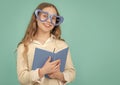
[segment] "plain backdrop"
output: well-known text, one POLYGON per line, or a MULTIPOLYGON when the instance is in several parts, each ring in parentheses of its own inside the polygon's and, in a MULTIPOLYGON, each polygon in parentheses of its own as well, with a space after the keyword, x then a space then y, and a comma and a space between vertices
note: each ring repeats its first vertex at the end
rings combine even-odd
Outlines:
POLYGON ((49 2, 55 4, 58 9, 60 13, 64 18, 65 19, 63 24, 61 24, 62 29, 62 38, 64 38, 68 44, 70 48, 73 62, 76 70, 76 76, 75 80, 71 83, 68 85, 120 85, 120 0, 0 0, 0 85, 19 85, 19 83, 17 78, 16 67, 16 51, 17 45, 23 37, 24 34, 30 20, 32 14, 34 10, 38 5, 40 3, 46 1, 44 2, 49 2))

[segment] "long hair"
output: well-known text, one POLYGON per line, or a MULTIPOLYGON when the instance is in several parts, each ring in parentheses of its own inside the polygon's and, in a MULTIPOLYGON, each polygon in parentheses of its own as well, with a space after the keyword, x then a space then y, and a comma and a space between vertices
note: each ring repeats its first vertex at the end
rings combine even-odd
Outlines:
MULTIPOLYGON (((38 27, 35 14, 34 15, 34 11, 32 15, 32 16, 26 31, 24 36, 20 43, 19 42, 18 46, 21 44, 25 45, 24 46, 23 56, 25 60, 26 61, 27 61, 27 57, 28 47, 29 43, 32 41, 36 34, 38 30, 38 27)), ((62 39, 61 38, 61 33, 60 26, 55 26, 51 32, 51 34, 52 34, 57 38, 55 39, 64 40, 62 39)), ((59 16, 59 13, 56 7, 54 7, 56 6, 50 3, 45 2, 43 3, 42 3, 39 5, 38 6, 35 10, 37 9, 41 9, 41 10, 47 7, 51 7, 55 8, 56 11, 58 16, 59 16)))

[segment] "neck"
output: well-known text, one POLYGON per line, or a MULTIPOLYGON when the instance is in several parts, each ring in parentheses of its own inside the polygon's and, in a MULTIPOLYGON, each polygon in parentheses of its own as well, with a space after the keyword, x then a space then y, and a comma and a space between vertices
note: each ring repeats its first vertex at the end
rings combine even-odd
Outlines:
POLYGON ((37 40, 42 44, 44 44, 46 40, 50 37, 50 33, 48 32, 44 33, 46 32, 42 33, 44 32, 38 32, 35 37, 36 41, 37 40))

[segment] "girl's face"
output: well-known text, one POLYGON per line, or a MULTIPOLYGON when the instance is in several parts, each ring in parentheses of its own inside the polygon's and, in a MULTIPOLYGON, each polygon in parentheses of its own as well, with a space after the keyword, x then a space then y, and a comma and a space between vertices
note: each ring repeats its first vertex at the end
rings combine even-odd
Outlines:
MULTIPOLYGON (((50 18, 48 18, 45 22, 41 22, 41 21, 37 19, 37 22, 39 30, 45 32, 50 32, 54 27, 54 26, 51 22, 50 18)), ((53 14, 57 15, 57 13, 55 9, 56 8, 51 7, 47 7, 41 10, 45 12, 46 12, 50 15, 55 15, 53 14)), ((44 19, 44 18, 48 17, 48 16, 44 14, 40 14, 39 16, 44 19)), ((52 21, 55 22, 56 22, 56 20, 53 16, 52 21)))

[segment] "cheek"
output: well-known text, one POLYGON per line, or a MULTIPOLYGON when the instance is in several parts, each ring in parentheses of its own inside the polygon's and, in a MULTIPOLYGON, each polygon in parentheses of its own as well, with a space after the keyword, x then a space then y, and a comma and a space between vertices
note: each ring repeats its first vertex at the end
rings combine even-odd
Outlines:
MULTIPOLYGON (((44 26, 46 23, 47 22, 42 22, 37 20, 38 29, 39 28, 44 28, 44 26)), ((49 28, 51 31, 54 27, 54 25, 51 25, 49 28)))
POLYGON ((37 21, 38 28, 39 27, 43 26, 41 25, 43 24, 39 21, 37 21))
POLYGON ((52 29, 55 27, 52 25, 51 28, 52 29))

